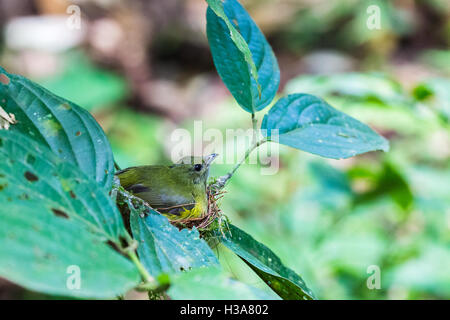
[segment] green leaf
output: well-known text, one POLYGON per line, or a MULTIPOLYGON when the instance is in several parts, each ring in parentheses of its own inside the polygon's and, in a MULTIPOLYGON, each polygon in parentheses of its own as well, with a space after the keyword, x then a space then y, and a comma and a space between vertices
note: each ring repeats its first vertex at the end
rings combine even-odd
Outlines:
POLYGON ((55 155, 45 146, 18 132, 0 130, 0 193, 0 202, 4 203, 9 201, 22 203, 25 207, 30 200, 40 201, 43 207, 53 211, 56 215, 65 216, 87 227, 105 240, 110 240, 120 245, 120 236, 124 236, 126 233, 121 216, 117 208, 108 195, 105 189, 99 186, 95 181, 88 178, 76 166, 62 160, 55 155))
POLYGON ((162 273, 174 273, 195 268, 220 265, 217 258, 204 240, 200 238, 199 234, 195 227, 191 230, 183 228, 180 232, 176 227, 172 226, 167 218, 152 210, 143 219, 136 212, 132 212, 130 218, 130 223, 133 235, 133 237, 140 243, 137 250, 140 260, 149 273, 154 276, 158 276, 162 273))
POLYGON ((29 200, 17 201, 9 201, 2 198, 0 210, 0 276, 32 290, 55 295, 90 298, 111 298, 124 293, 138 284, 141 279, 136 268, 131 262, 104 243, 80 225, 62 217, 56 216, 44 201, 29 200), (80 270, 80 289, 69 285, 76 285, 74 278, 77 274, 80 270))
POLYGON ((172 283, 167 293, 172 299, 189 300, 240 300, 276 300, 280 298, 276 295, 231 279, 225 276, 220 269, 212 268, 203 268, 171 276, 172 283))
POLYGON ((228 233, 224 236, 217 231, 217 235, 222 239, 222 243, 246 262, 254 272, 278 294, 282 298, 286 300, 300 299, 314 299, 313 293, 306 285, 302 278, 293 271, 282 264, 281 260, 268 248, 240 229, 235 226, 230 224, 228 233))
POLYGON ((325 157, 338 159, 351 157, 366 152, 378 150, 389 151, 389 142, 366 125, 340 111, 333 108, 323 100, 308 94, 291 94, 279 100, 264 117, 261 128, 267 131, 266 135, 269 140, 276 141, 283 144, 305 151, 325 157), (274 128, 279 131, 272 135, 274 128))
POLYGON ((78 165, 85 174, 96 181, 107 189, 111 188, 112 184, 114 165, 113 155, 108 141, 101 127, 89 113, 75 104, 55 95, 33 82, 21 76, 7 73, 4 69, 0 67, 0 74, 8 78, 7 83, 0 83, 0 105, 9 113, 14 114, 18 122, 9 130, 25 133, 37 141, 46 145, 61 158, 78 165))
POLYGON ((216 69, 233 96, 243 109, 252 113, 263 109, 273 100, 278 89, 280 78, 280 74, 277 61, 271 47, 258 27, 243 7, 235 0, 226 0, 222 2, 218 0, 207 0, 209 7, 207 11, 207 35, 216 69))

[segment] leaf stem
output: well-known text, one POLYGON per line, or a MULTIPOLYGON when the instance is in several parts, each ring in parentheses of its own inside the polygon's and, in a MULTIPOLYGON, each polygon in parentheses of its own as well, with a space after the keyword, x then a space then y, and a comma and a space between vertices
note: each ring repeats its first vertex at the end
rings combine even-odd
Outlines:
POLYGON ((159 287, 158 283, 147 271, 138 258, 135 252, 136 251, 129 250, 127 253, 130 258, 136 266, 144 282, 144 287, 145 285, 146 290, 154 290, 158 288, 159 287))
POLYGON ((223 176, 219 177, 215 183, 214 183, 213 187, 219 190, 223 188, 226 184, 227 182, 233 175, 236 171, 246 160, 252 151, 254 150, 268 140, 265 139, 265 138, 258 141, 254 142, 250 148, 246 151, 244 156, 233 168, 230 172, 223 176))
POLYGON ((256 143, 257 139, 256 135, 257 129, 257 120, 255 116, 255 115, 254 111, 251 115, 252 122, 252 126, 253 132, 252 131, 253 136, 252 137, 253 140, 252 141, 253 144, 256 143))

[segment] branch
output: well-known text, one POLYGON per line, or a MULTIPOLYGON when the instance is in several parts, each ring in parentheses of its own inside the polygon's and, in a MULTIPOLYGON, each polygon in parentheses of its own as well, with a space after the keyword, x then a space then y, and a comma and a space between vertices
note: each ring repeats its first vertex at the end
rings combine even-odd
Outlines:
POLYGON ((261 145, 265 142, 266 142, 266 139, 262 139, 253 143, 253 144, 246 152, 244 156, 241 160, 241 161, 237 163, 233 169, 227 174, 223 176, 218 178, 216 182, 212 185, 212 187, 218 190, 224 188, 229 179, 232 177, 235 172, 245 161, 248 157, 252 151, 261 145))
POLYGON ((253 136, 252 137, 253 140, 252 141, 253 144, 256 143, 257 139, 256 133, 257 131, 257 120, 255 116, 255 113, 252 113, 251 117, 252 121, 253 136))
POLYGON ((148 290, 154 290, 158 288, 159 286, 158 282, 149 274, 143 265, 142 265, 135 252, 130 250, 128 253, 128 255, 133 262, 136 266, 144 282, 144 283, 148 290))

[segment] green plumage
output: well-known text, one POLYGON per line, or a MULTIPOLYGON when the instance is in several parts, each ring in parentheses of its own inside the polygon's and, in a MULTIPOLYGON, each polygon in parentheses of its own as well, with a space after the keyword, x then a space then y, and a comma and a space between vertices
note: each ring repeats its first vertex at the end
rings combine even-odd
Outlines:
POLYGON ((194 157, 184 158, 180 164, 174 164, 169 166, 155 165, 132 167, 122 170, 116 173, 124 189, 146 201, 149 205, 168 217, 173 220, 178 219, 197 218, 203 216, 207 210, 207 198, 206 189, 210 163, 216 157, 216 153, 201 159, 195 163, 194 157))

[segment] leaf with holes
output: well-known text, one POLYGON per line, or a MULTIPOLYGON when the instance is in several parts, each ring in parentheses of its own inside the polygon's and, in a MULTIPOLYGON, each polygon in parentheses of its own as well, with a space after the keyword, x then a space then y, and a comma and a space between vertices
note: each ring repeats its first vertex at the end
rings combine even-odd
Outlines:
POLYGON ((186 273, 181 273, 171 276, 172 284, 168 290, 168 294, 172 299, 193 300, 245 300, 279 300, 279 297, 272 292, 263 290, 226 277, 220 269, 212 268, 196 269, 186 273))
POLYGON ((200 238, 199 234, 195 227, 191 230, 185 228, 180 231, 175 227, 171 225, 167 218, 154 211, 150 211, 147 216, 143 218, 136 212, 131 212, 130 223, 133 236, 139 243, 137 251, 140 259, 142 263, 151 275, 156 276, 162 273, 174 273, 195 268, 220 265, 217 258, 204 240, 200 238))
POLYGON ((116 206, 109 197, 106 191, 93 180, 89 179, 73 164, 63 161, 55 155, 45 146, 18 132, 0 130, 0 202, 12 201, 25 204, 31 200, 40 201, 44 207, 59 215, 68 217, 85 226, 103 238, 120 244, 120 237, 126 234, 121 216, 116 206))
POLYGON ((223 244, 245 261, 256 274, 265 282, 282 298, 286 300, 303 299, 314 299, 313 293, 306 285, 302 278, 290 269, 284 266, 279 258, 268 248, 240 229, 230 223, 229 230, 225 236, 217 231, 217 236, 221 238, 223 244))
MULTIPOLYGON (((45 201, 34 200, 12 201, 2 199, 2 205, 0 209, 0 276, 29 289, 49 294, 88 298, 112 298, 129 290, 139 283, 140 277, 136 267, 127 259, 102 242, 82 226, 60 216, 49 208, 45 201)), ((0 194, 6 191, 2 190, 0 194)))
POLYGON ((207 0, 209 6, 207 12, 207 35, 216 69, 227 87, 240 106, 245 110, 252 113, 263 109, 273 100, 278 89, 280 78, 280 73, 277 61, 271 47, 258 27, 243 7, 235 0, 207 0))
POLYGON ((0 75, 3 79, 0 83, 0 104, 6 112, 13 114, 18 123, 11 126, 10 130, 24 133, 39 142, 47 146, 62 159, 76 164, 88 177, 93 179, 109 190, 112 184, 114 165, 113 157, 110 145, 102 129, 92 116, 84 109, 62 98, 57 96, 35 83, 21 76, 7 73, 4 69, 0 67, 0 75))
POLYGON ((351 157, 366 152, 378 150, 389 151, 389 142, 366 125, 340 111, 333 108, 323 100, 308 94, 291 94, 279 100, 264 117, 261 129, 266 130, 266 135, 268 139, 305 151, 325 157, 338 159, 351 157))

